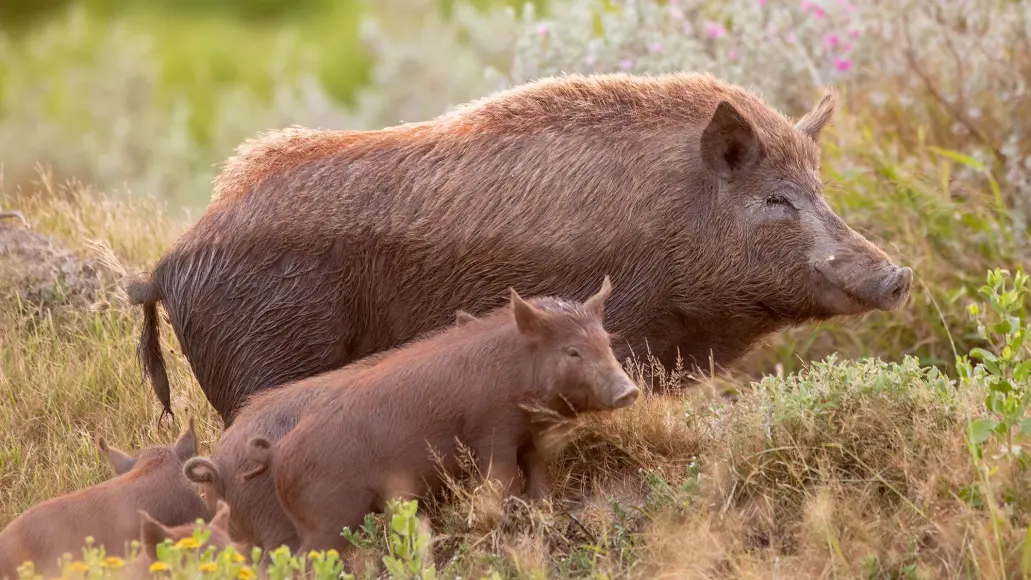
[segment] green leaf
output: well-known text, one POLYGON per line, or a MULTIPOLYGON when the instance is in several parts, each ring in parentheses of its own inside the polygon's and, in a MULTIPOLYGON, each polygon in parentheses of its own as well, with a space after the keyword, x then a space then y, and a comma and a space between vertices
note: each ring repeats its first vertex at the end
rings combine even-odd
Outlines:
POLYGON ((1000 379, 991 383, 991 389, 999 393, 1008 394, 1014 391, 1013 390, 1012 386, 1008 381, 1000 379))
POLYGON ((998 423, 994 419, 986 418, 974 420, 968 427, 968 436, 971 442, 975 445, 979 445, 989 439, 994 431, 998 423))
POLYGON ((985 361, 983 364, 984 368, 992 375, 999 375, 1001 374, 999 365, 993 361, 985 361))
POLYGON ((404 568, 397 559, 388 556, 383 558, 384 564, 392 578, 403 578, 407 577, 404 568))
POLYGON ((1028 417, 1019 422, 1018 425, 1021 432, 1026 435, 1031 436, 1031 417, 1028 417))
POLYGON ((982 172, 985 170, 985 166, 979 161, 971 157, 958 152, 931 146, 929 149, 932 152, 960 163, 977 171, 982 172))
POLYGON ((992 353, 982 348, 977 348, 971 349, 970 353, 970 357, 979 359, 990 362, 993 362, 997 360, 997 357, 992 353))
POLYGON ((1028 380, 1031 375, 1031 359, 1020 364, 1016 369, 1013 376, 1016 382, 1024 382, 1028 380))

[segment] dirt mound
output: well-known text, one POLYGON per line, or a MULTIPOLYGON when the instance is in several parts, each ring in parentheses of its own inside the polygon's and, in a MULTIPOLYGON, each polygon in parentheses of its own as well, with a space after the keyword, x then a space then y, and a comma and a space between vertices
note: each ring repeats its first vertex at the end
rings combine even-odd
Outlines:
POLYGON ((6 299, 18 297, 23 301, 41 307, 51 307, 74 304, 90 304, 95 300, 101 287, 100 269, 96 263, 84 259, 64 248, 56 240, 28 229, 18 219, 0 220, 0 294, 6 299))

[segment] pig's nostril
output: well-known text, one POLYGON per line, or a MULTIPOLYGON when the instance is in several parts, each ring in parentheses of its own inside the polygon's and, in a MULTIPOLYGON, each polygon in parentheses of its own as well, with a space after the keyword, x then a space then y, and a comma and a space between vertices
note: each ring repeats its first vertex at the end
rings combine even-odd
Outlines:
POLYGON ((622 408, 630 405, 634 403, 641 392, 636 386, 632 386, 626 389, 613 400, 613 408, 622 408))
POLYGON ((905 297, 910 291, 912 280, 912 270, 907 267, 905 268, 901 268, 897 273, 894 281, 893 288, 890 294, 891 300, 895 302, 899 301, 905 297))

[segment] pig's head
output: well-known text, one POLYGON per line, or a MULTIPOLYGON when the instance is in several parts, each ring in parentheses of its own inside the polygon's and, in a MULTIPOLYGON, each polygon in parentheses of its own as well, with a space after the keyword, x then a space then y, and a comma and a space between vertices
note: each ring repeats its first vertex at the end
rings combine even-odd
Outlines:
POLYGON ((515 290, 511 289, 511 311, 519 332, 529 343, 534 352, 534 369, 539 382, 545 386, 545 397, 549 406, 564 413, 612 410, 628 406, 634 403, 640 391, 618 362, 611 348, 609 335, 603 326, 604 303, 613 288, 607 275, 599 291, 583 303, 572 302, 553 298, 538 298, 525 302, 515 290))
POLYGON ((882 250, 849 227, 828 205, 822 193, 818 142, 822 131, 832 118, 837 100, 836 92, 828 91, 809 113, 794 124, 764 106, 745 101, 738 107, 725 100, 718 103, 700 138, 700 158, 715 185, 714 197, 709 196, 713 241, 719 240, 716 256, 721 270, 735 269, 735 282, 742 309, 751 309, 781 322, 794 323, 898 308, 908 300, 913 277, 912 269, 894 264, 882 250))
MULTIPOLYGON (((140 510, 138 514, 140 519, 140 538, 143 550, 150 560, 157 560, 157 546, 167 540, 174 542, 186 538, 192 537, 197 526, 198 522, 193 522, 176 526, 166 526, 156 520, 145 510, 140 510)), ((232 546, 242 553, 241 547, 231 540, 228 528, 231 512, 229 505, 224 500, 218 500, 214 515, 209 522, 200 525, 210 532, 205 546, 213 546, 219 551, 232 546)))
POLYGON ((145 448, 139 451, 135 457, 109 445, 103 437, 98 438, 97 445, 108 461, 114 475, 119 476, 129 472, 139 463, 148 463, 171 460, 180 464, 197 454, 197 440, 193 418, 190 418, 187 426, 174 444, 170 445, 162 445, 145 448))

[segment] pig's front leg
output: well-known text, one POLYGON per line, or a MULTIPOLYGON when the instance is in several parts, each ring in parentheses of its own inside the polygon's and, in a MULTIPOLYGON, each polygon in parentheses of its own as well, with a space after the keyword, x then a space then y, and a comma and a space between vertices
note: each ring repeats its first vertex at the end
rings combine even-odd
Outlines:
POLYGON ((544 499, 550 491, 547 479, 547 472, 546 465, 535 444, 531 443, 521 450, 518 459, 518 464, 526 479, 524 491, 529 499, 534 500, 544 499))

